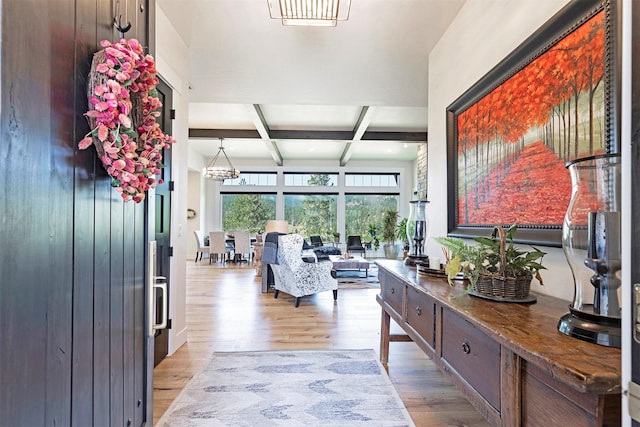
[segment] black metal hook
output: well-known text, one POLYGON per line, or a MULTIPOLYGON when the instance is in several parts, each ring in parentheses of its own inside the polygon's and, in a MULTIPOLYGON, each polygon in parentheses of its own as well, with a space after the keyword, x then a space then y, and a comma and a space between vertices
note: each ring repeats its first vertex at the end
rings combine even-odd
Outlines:
POLYGON ((118 30, 119 36, 120 38, 124 38, 124 34, 131 29, 131 23, 129 20, 127 23, 123 28, 122 23, 122 15, 117 16, 119 17, 114 17, 114 23, 113 21, 114 27, 118 30))

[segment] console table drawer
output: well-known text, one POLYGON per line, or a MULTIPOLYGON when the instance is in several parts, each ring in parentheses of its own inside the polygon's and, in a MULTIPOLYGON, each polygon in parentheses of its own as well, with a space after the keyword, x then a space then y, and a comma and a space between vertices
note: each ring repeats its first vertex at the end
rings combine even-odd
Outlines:
POLYGON ((396 278, 387 274, 383 274, 380 278, 382 298, 401 316, 405 316, 402 308, 404 289, 406 285, 396 278))
POLYGON ((490 337, 465 320, 446 309, 443 311, 442 328, 442 356, 457 373, 463 378, 496 409, 500 411, 500 345, 490 337))
POLYGON ((427 343, 432 348, 434 348, 435 310, 435 302, 424 294, 411 287, 407 288, 407 316, 406 321, 427 343))

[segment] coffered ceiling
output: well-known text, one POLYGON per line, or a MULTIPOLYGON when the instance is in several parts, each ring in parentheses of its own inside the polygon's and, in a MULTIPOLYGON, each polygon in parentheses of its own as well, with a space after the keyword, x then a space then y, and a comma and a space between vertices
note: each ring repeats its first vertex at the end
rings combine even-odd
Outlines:
POLYGON ((417 142, 425 141, 427 133, 428 63, 429 53, 460 9, 465 0, 352 0, 350 20, 339 22, 337 27, 284 27, 279 20, 270 19, 266 0, 157 0, 158 5, 175 27, 190 51, 189 82, 191 87, 189 112, 190 146, 205 156, 215 155, 223 137, 226 152, 235 158, 269 159, 278 165, 293 160, 336 160, 345 165, 351 160, 414 160, 417 152, 417 142))

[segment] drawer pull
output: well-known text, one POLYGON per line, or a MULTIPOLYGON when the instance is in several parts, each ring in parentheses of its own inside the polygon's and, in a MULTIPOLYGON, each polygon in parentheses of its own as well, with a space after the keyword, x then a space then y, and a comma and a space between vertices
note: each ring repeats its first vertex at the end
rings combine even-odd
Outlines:
POLYGON ((418 316, 420 316, 422 311, 421 312, 421 308, 419 307, 420 306, 416 307, 415 311, 418 316))
POLYGON ((470 354, 471 350, 468 342, 464 341, 462 344, 462 349, 465 354, 470 354))
POLYGON ((395 292, 395 288, 391 288, 391 294, 394 294, 395 292))

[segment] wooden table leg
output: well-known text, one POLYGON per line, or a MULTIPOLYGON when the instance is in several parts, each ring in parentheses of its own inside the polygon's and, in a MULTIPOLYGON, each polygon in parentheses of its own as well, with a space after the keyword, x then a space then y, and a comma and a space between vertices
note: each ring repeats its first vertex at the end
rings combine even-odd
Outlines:
POLYGON ((382 308, 381 323, 380 348, 380 360, 383 365, 387 365, 389 353, 390 333, 390 315, 382 308))

